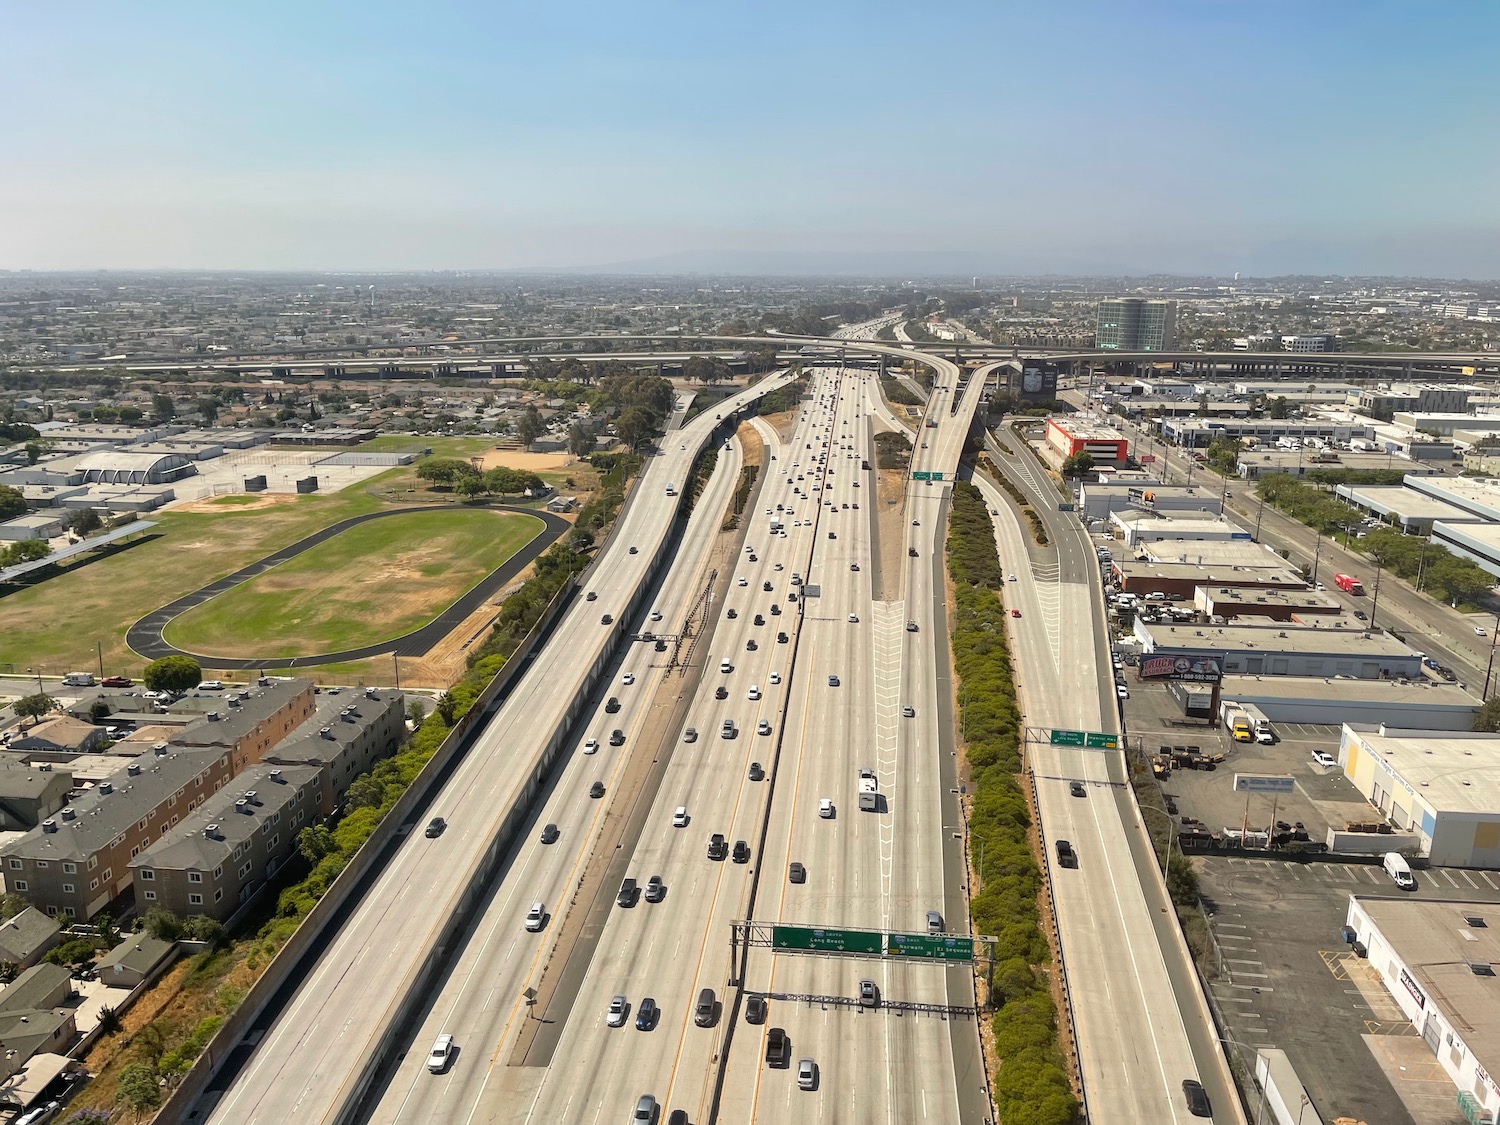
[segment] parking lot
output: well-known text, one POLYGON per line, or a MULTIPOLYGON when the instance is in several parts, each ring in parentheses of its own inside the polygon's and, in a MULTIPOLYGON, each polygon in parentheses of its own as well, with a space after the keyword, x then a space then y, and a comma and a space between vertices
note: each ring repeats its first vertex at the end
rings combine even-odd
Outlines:
MULTIPOLYGON (((1324 1122, 1346 1117, 1377 1125, 1463 1125, 1455 1107, 1456 1089, 1412 1024, 1403 1016, 1370 965, 1339 939, 1350 895, 1389 896, 1400 894, 1378 865, 1205 856, 1195 859, 1219 954, 1220 971, 1209 987, 1236 1053, 1248 1059, 1259 1046, 1284 1049, 1324 1122)), ((1477 871, 1431 869, 1418 871, 1418 891, 1402 897, 1500 902, 1500 874, 1477 871)))
MULTIPOLYGON (((1292 859, 1268 851, 1264 857, 1195 856, 1203 900, 1214 938, 1216 971, 1208 985, 1235 1056, 1248 1069, 1256 1048, 1275 1047, 1286 1051, 1323 1122, 1344 1118, 1379 1125, 1462 1125, 1453 1085, 1411 1023, 1404 1018, 1372 968, 1339 938, 1351 894, 1500 902, 1500 873, 1451 869, 1418 869, 1415 895, 1401 895, 1378 864, 1292 859)), ((1236 743, 1219 724, 1187 723, 1164 685, 1141 684, 1125 669, 1131 697, 1123 703, 1127 730, 1149 756, 1161 746, 1197 745, 1204 753, 1221 752, 1225 761, 1207 769, 1177 768, 1159 782, 1179 832, 1183 817, 1194 818, 1215 835, 1228 829, 1263 829, 1274 822, 1302 823, 1311 842, 1322 843, 1329 827, 1371 818, 1369 806, 1338 768, 1317 765, 1314 750, 1337 756, 1339 727, 1273 723, 1279 741, 1273 744, 1236 743), (1235 793, 1236 773, 1292 776, 1294 791, 1276 795, 1235 793)))

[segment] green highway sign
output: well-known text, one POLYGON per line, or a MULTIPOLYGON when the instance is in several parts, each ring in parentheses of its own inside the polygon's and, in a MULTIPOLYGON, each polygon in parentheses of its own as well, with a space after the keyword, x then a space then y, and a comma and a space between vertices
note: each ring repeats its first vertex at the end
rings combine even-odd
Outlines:
POLYGON ((912 474, 912 480, 933 481, 944 481, 944 473, 939 471, 914 471, 912 474))
POLYGON ((1070 502, 1061 502, 1058 506, 1058 512, 1070 512, 1075 511, 1075 504, 1070 502))
POLYGON ((891 956, 898 956, 956 961, 973 961, 973 942, 969 938, 941 935, 894 934, 888 934, 886 953, 891 956))
POLYGON ((831 952, 868 953, 879 954, 883 952, 883 935, 877 932, 778 925, 773 927, 772 948, 801 949, 831 952))
POLYGON ((1119 749, 1119 735, 1102 732, 1088 732, 1072 730, 1051 729, 1049 741, 1051 745, 1103 749, 1119 749))

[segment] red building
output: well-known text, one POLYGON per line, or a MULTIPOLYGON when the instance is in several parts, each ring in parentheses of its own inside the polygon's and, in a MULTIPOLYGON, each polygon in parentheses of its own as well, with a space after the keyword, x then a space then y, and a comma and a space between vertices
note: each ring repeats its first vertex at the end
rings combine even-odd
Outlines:
POLYGON ((1123 464, 1128 458, 1128 439, 1112 428, 1072 419, 1047 418, 1046 441, 1065 458, 1084 451, 1089 453, 1097 464, 1123 464))

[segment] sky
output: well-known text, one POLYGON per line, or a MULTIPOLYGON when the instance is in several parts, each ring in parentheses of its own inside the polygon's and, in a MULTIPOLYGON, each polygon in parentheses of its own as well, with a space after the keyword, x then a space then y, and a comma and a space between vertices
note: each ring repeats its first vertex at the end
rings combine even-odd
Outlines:
POLYGON ((621 269, 669 272, 1395 274, 1485 279, 1500 278, 1500 4, 1487 0, 1162 0, 890 3, 825 0, 421 1, 203 3, 0 0, 0 269, 621 269))

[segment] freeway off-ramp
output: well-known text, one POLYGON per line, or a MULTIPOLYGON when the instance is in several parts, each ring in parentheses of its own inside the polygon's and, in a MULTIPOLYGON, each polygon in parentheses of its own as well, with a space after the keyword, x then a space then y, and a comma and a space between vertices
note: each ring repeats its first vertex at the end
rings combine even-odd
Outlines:
MULTIPOLYGON (((696 1121, 983 1121, 990 1115, 967 967, 730 948, 736 921, 918 931, 936 909, 950 932, 967 933, 964 853, 953 756, 941 538, 949 489, 985 381, 981 372, 961 388, 953 365, 923 356, 936 375, 901 509, 901 575, 880 574, 875 474, 860 469, 876 430, 896 425, 872 374, 818 366, 789 435, 758 422, 766 460, 733 558, 718 543, 718 525, 741 467, 739 442, 730 441, 670 560, 664 554, 676 506, 664 484, 680 483, 714 423, 705 415, 668 437, 639 482, 581 597, 430 804, 451 826, 438 839, 407 839, 228 1087, 202 1103, 210 1121, 237 1122, 623 1122, 642 1093, 696 1121), (634 631, 683 632, 690 615, 701 631, 684 674, 646 643, 608 648, 605 612, 634 631), (664 880, 662 901, 615 905, 621 877, 664 880), (428 1073, 425 1050, 439 1033, 455 1036, 458 1054, 443 1074, 428 1073), (764 1065, 768 1027, 784 1027, 791 1042, 788 1070, 764 1065), (873 769, 883 800, 877 812, 858 811, 857 769, 873 769), (748 845, 748 863, 706 857, 711 832, 748 845), (711 1026, 699 1026, 692 1011, 701 989, 715 992, 711 1026), (609 998, 629 997, 627 1026, 606 1027, 609 998), (868 1010, 854 1000, 867 977, 887 1004, 868 1010), (797 1059, 819 1064, 815 1089, 798 1089, 797 1059), (765 1023, 746 1021, 749 997, 771 997, 765 1023), (648 995, 661 1013, 644 1031, 633 1022, 648 995), (782 505, 786 536, 771 536, 764 511, 782 505), (534 901, 546 904, 540 933, 522 925, 534 901), (658 586, 645 581, 659 554, 666 568, 658 586), (537 832, 551 822, 560 836, 544 845, 537 832), (951 1016, 903 1014, 905 1003, 951 1016)), ((1039 782, 1043 827, 1052 839, 1061 824, 1086 854, 1083 869, 1058 873, 1059 914, 1094 1121, 1185 1121, 1179 1081, 1200 1071, 1221 1112, 1232 1103, 1188 1044, 1136 852, 1117 846, 1128 835, 1113 755, 1054 750, 1049 770, 1091 779, 1090 808, 1069 806, 1039 782), (1076 920, 1093 911, 1100 926, 1086 933, 1076 920)), ((1015 623, 1028 721, 1104 730, 1115 706, 1081 544, 1074 557, 1033 558, 1014 596, 1034 599, 1036 629, 1015 623)), ((998 520, 1003 560, 1028 557, 1013 521, 998 520)), ((778 379, 714 408, 727 413, 778 379)), ((908 351, 861 343, 859 348, 914 359, 908 351)))

